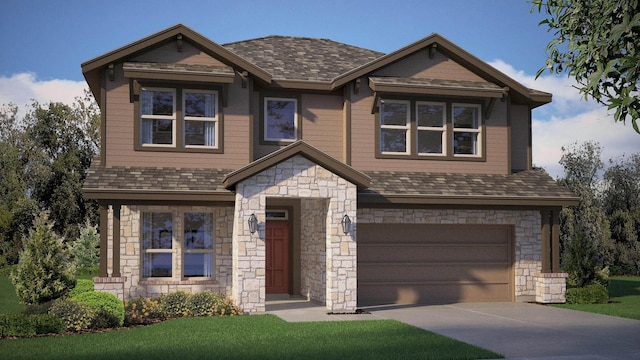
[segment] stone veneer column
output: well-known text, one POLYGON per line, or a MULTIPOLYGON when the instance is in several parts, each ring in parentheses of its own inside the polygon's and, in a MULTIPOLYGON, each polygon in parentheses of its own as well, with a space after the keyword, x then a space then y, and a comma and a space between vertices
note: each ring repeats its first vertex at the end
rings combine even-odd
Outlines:
POLYGON ((568 274, 566 273, 535 273, 536 287, 536 302, 545 304, 554 303, 565 303, 566 301, 565 295, 566 291, 566 281, 568 274))
POLYGON ((264 227, 265 221, 266 197, 280 197, 329 199, 329 207, 325 218, 310 219, 314 221, 324 222, 326 227, 324 242, 326 248, 325 291, 327 309, 334 311, 346 311, 355 310, 357 299, 357 274, 355 225, 350 233, 343 234, 340 223, 345 213, 356 223, 357 194, 355 185, 301 156, 297 155, 240 182, 236 186, 236 208, 233 237, 233 297, 246 312, 263 312, 265 308, 265 236, 264 227), (248 218, 253 212, 259 219, 259 228, 255 234, 250 234, 247 223, 248 218))

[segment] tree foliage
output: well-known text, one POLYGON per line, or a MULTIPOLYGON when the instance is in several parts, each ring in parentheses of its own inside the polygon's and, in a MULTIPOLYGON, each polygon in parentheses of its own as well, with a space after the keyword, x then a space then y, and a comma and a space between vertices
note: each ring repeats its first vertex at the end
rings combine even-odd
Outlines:
POLYGON ((85 96, 68 105, 57 103, 42 104, 35 102, 24 111, 20 112, 17 106, 11 104, 0 106, 0 181, 0 267, 4 264, 15 264, 18 260, 18 253, 33 224, 34 216, 41 211, 48 211, 54 223, 54 231, 70 241, 78 238, 80 226, 88 220, 92 224, 97 224, 97 203, 84 200, 81 189, 91 160, 99 148, 98 132, 100 120, 99 110, 89 93, 85 91, 85 96))
POLYGON ((604 165, 601 159, 601 148, 596 142, 587 142, 579 145, 575 144, 563 149, 563 155, 560 161, 564 168, 564 177, 558 180, 580 197, 580 204, 563 209, 560 218, 562 268, 570 274, 570 278, 577 283, 585 285, 597 279, 598 269, 609 268, 612 274, 640 275, 640 196, 640 154, 634 154, 628 159, 624 158, 609 162, 609 167, 603 171, 604 165))
POLYGON ((71 248, 77 266, 85 268, 96 267, 99 265, 99 235, 96 228, 87 222, 84 226, 80 228, 80 235, 78 239, 72 243, 71 248))
POLYGON ((53 224, 48 218, 47 214, 43 212, 34 220, 34 228, 24 242, 24 248, 20 253, 19 263, 11 274, 11 279, 21 302, 25 304, 39 304, 59 298, 68 293, 76 285, 75 270, 70 251, 61 238, 52 230, 53 224))
POLYGON ((547 46, 547 56, 546 65, 537 72, 538 77, 547 69, 552 73, 560 73, 566 70, 570 76, 576 79, 581 94, 607 106, 609 110, 615 109, 614 120, 623 122, 630 117, 634 131, 640 133, 637 121, 640 116, 640 100, 639 96, 640 68, 640 11, 639 0, 533 0, 532 11, 544 12, 548 17, 539 24, 548 26, 548 31, 554 33, 554 37, 547 46))

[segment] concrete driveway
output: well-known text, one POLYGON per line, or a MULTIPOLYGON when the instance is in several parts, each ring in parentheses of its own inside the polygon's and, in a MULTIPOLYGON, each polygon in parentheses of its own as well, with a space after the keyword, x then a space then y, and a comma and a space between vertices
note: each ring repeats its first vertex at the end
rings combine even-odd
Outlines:
POLYGON ((575 311, 555 308, 541 305, 521 303, 465 303, 446 305, 370 307, 365 309, 372 313, 374 318, 393 319, 503 354, 507 358, 532 359, 536 358, 555 359, 640 359, 640 321, 575 311))

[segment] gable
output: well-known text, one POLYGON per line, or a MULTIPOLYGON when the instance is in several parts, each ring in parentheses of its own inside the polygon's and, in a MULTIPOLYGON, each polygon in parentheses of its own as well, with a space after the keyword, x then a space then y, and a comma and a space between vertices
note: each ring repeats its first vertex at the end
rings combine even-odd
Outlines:
POLYGON ((483 82, 485 79, 438 51, 430 55, 428 50, 422 49, 372 72, 372 76, 389 76, 413 78, 422 78, 446 80, 463 81, 483 82))
POLYGON ((155 48, 152 48, 143 53, 125 60, 135 62, 149 62, 166 63, 189 64, 220 66, 225 66, 225 64, 219 60, 211 56, 195 46, 189 41, 183 41, 180 51, 178 51, 177 46, 174 42, 163 44, 155 48))

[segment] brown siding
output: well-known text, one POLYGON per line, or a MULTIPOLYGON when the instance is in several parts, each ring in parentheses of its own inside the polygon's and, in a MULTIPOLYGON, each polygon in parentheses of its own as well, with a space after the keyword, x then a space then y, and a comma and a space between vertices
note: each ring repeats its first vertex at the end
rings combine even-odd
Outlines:
POLYGON ((203 153, 140 151, 134 151, 134 122, 138 118, 134 112, 134 104, 130 102, 128 79, 123 77, 121 65, 116 67, 115 81, 106 81, 107 93, 106 120, 107 133, 106 146, 106 163, 110 166, 138 166, 214 168, 233 169, 246 165, 249 161, 249 124, 247 90, 242 88, 239 80, 229 86, 229 106, 222 109, 222 141, 224 153, 219 154, 203 153))
POLYGON ((184 41, 182 51, 178 53, 176 42, 171 42, 149 51, 132 59, 133 61, 144 62, 180 63, 196 64, 201 65, 216 65, 220 66, 224 64, 198 49, 186 41, 184 41))
POLYGON ((499 101, 495 103, 491 117, 485 121, 486 140, 485 144, 486 150, 486 161, 467 161, 461 160, 449 161, 445 160, 409 159, 384 159, 376 158, 376 117, 371 112, 373 101, 373 92, 367 87, 362 87, 359 94, 352 96, 352 109, 351 156, 352 166, 361 171, 385 170, 390 171, 416 171, 439 172, 472 173, 504 174, 509 172, 508 159, 508 133, 506 125, 506 104, 499 101))
POLYGON ((480 77, 454 61, 448 58, 439 52, 435 53, 434 57, 430 60, 427 49, 417 52, 374 72, 374 76, 392 76, 439 79, 450 80, 485 81, 480 77))
POLYGON ((530 152, 530 112, 527 105, 511 105, 511 138, 512 170, 524 170, 529 169, 531 165, 530 152))
POLYGON ((343 153, 343 138, 342 134, 343 124, 343 101, 342 96, 334 96, 305 94, 302 97, 303 139, 311 145, 323 151, 337 159, 344 160, 343 153))

